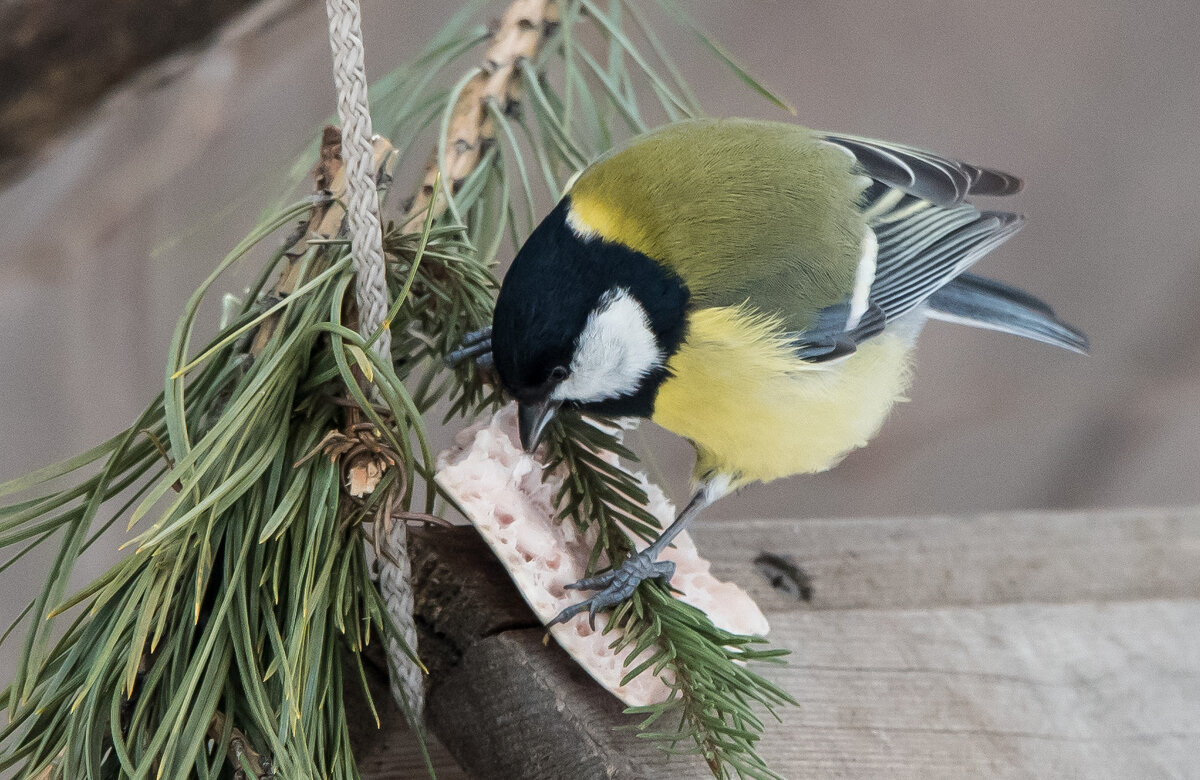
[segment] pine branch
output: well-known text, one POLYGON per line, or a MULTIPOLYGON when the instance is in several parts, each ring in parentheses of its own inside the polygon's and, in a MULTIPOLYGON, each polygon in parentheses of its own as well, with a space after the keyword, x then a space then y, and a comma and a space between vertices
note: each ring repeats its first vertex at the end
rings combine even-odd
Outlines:
POLYGON ((546 36, 558 24, 557 0, 513 0, 496 26, 482 65, 463 82, 449 110, 445 133, 434 150, 418 191, 409 205, 402 232, 411 233, 417 232, 431 203, 435 217, 453 207, 454 195, 460 191, 466 179, 483 161, 486 151, 496 142, 496 131, 490 107, 498 107, 506 116, 515 112, 520 100, 519 64, 535 57, 546 36), (439 176, 450 184, 435 199, 434 184, 439 176))
MULTIPOLYGON (((570 175, 628 131, 697 112, 695 102, 635 5, 614 0, 606 10, 591 0, 513 0, 493 35, 469 26, 468 4, 413 63, 386 77, 372 90, 378 128, 396 142, 395 159, 405 156, 427 127, 438 126, 437 152, 400 227, 389 224, 385 239, 392 295, 393 360, 380 360, 345 315, 352 276, 336 195, 340 164, 330 137, 319 149, 318 194, 273 213, 224 259, 188 302, 169 350, 166 387, 127 431, 77 457, 1 486, 0 547, 18 545, 17 558, 52 540, 59 544, 44 587, 21 615, 28 627, 16 676, 0 698, 10 718, 0 732, 0 769, 24 777, 227 777, 232 754, 243 771, 258 772, 268 759, 281 777, 356 778, 343 702, 342 655, 356 657, 372 639, 393 631, 364 555, 361 527, 430 514, 438 492, 422 415, 444 398, 453 416, 498 402, 485 376, 471 363, 446 373, 440 359, 467 333, 489 323, 496 282, 490 270, 503 245, 519 245, 534 227, 541 188, 557 198, 570 175), (266 259, 259 277, 213 341, 194 351, 191 328, 222 273, 299 220, 300 224, 266 259), (73 596, 66 591, 76 559, 119 520, 127 525, 129 555, 73 596), (352 497, 344 488, 344 465, 363 456, 387 463, 370 496, 352 497), (449 90, 435 86, 438 76, 490 39, 483 63, 449 90), (370 404, 358 380, 371 374, 384 403, 370 404), (646 89, 656 101, 652 117, 638 99, 646 89), (645 57, 636 42, 644 38, 657 55, 645 57), (423 506, 414 506, 420 482, 426 487, 423 506)), ((670 746, 691 739, 718 773, 767 776, 753 750, 762 728, 750 705, 774 707, 787 698, 739 662, 774 658, 749 638, 726 634, 656 585, 644 584, 614 620, 624 641, 655 648, 653 665, 629 673, 669 672, 677 695, 647 715, 646 730, 668 713, 678 713, 680 729, 645 732, 670 746)), ((604 453, 628 455, 608 433, 585 422, 564 420, 556 432, 558 455, 574 475, 562 497, 567 515, 600 531, 592 562, 620 560, 633 546, 629 536, 655 533, 640 490, 604 453)))
MULTIPOLYGON (((640 658, 646 648, 657 648, 626 673, 623 684, 642 674, 655 674, 671 685, 670 699, 660 704, 629 709, 629 713, 645 716, 639 726, 643 736, 660 742, 666 750, 676 751, 681 742, 691 741, 717 777, 776 778, 754 750, 763 733, 763 723, 753 712, 758 705, 773 715, 776 707, 794 701, 790 696, 745 665, 751 662, 778 662, 788 651, 765 648, 762 638, 739 635, 717 628, 704 613, 675 598, 659 580, 646 580, 615 612, 605 631, 615 634, 612 650, 634 647, 629 659, 640 658), (674 730, 650 729, 673 715, 677 725, 674 730)), ((634 476, 607 454, 636 462, 636 457, 622 445, 613 431, 569 412, 558 417, 547 432, 548 473, 566 465, 570 474, 557 497, 563 519, 575 522, 581 529, 596 528, 599 533, 589 561, 589 575, 601 559, 610 563, 623 560, 634 548, 629 533, 650 542, 661 530, 656 519, 646 509, 647 497, 634 476)))

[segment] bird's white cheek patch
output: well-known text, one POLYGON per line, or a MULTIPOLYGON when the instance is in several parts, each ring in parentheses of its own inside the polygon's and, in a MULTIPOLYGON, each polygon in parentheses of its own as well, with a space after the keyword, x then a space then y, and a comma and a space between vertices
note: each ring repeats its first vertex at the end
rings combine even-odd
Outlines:
POLYGON ((604 294, 595 310, 590 314, 576 343, 568 378, 558 385, 551 397, 556 400, 586 403, 606 400, 635 392, 647 374, 663 365, 664 357, 659 348, 647 314, 638 301, 625 288, 614 288, 604 294))

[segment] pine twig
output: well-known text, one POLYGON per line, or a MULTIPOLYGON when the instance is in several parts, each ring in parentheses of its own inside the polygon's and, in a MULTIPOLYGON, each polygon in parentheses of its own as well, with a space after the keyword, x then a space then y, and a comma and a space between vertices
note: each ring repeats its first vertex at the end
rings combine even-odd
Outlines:
POLYGON ((536 56, 549 31, 557 24, 559 17, 557 0, 513 0, 494 29, 492 45, 486 51, 482 65, 464 87, 451 111, 449 127, 444 141, 445 159, 441 161, 438 147, 434 149, 419 188, 406 210, 401 232, 411 233, 419 230, 432 201, 435 218, 445 212, 449 201, 446 193, 434 195, 435 183, 440 171, 448 183, 449 197, 456 193, 466 178, 479 164, 486 150, 496 140, 496 130, 487 106, 492 102, 507 114, 515 111, 520 99, 521 63, 536 56))
MULTIPOLYGON (((673 692, 665 702, 628 710, 643 717, 640 730, 673 751, 690 741, 718 779, 736 773, 743 777, 779 780, 754 750, 764 727, 751 708, 757 703, 773 716, 777 707, 794 702, 789 695, 748 667, 747 662, 777 662, 787 651, 764 647, 762 638, 737 635, 714 626, 705 613, 675 598, 661 582, 649 580, 640 584, 628 601, 616 608, 606 630, 616 637, 610 647, 617 652, 629 646, 651 651, 626 673, 625 682, 641 674, 664 674, 673 692), (670 714, 677 724, 676 729, 648 731, 649 727, 670 714)), ((635 478, 623 465, 610 463, 602 457, 606 452, 637 460, 613 432, 575 413, 558 416, 548 430, 549 473, 565 465, 571 474, 556 497, 561 518, 598 531, 588 566, 590 574, 602 559, 612 563, 624 559, 632 549, 631 535, 650 540, 660 531, 657 519, 646 509, 647 497, 635 478)), ((629 657, 640 657, 640 649, 629 657)))
MULTIPOLYGON (((247 767, 252 773, 252 780, 266 780, 275 776, 272 762, 268 758, 263 756, 252 747, 247 736, 235 726, 230 726, 231 735, 227 749, 230 764, 234 769, 234 780, 249 780, 246 771, 247 767)), ((223 737, 226 726, 225 714, 217 710, 209 727, 208 736, 213 742, 219 744, 223 737)))
MULTIPOLYGON (((308 217, 287 240, 288 248, 284 255, 285 264, 269 296, 280 300, 296 290, 302 268, 301 260, 312 245, 332 241, 341 232, 346 215, 344 203, 347 183, 345 166, 342 157, 340 130, 334 126, 327 126, 323 129, 318 161, 312 172, 317 200, 308 217)), ((389 177, 395 161, 394 148, 388 139, 376 135, 374 142, 374 164, 378 180, 382 181, 389 177)), ((252 357, 260 354, 275 331, 281 318, 281 313, 269 318, 259 326, 249 350, 252 357)))

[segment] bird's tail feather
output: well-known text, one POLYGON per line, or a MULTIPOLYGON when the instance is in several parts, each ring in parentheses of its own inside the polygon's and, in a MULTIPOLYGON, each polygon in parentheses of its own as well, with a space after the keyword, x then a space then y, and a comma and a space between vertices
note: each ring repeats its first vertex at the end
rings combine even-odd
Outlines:
POLYGON ((995 281, 970 274, 962 274, 941 288, 926 300, 927 313, 929 317, 1007 333, 1031 339, 1080 353, 1087 353, 1089 339, 1082 332, 1057 318, 1052 309, 1042 301, 1023 291, 995 281))

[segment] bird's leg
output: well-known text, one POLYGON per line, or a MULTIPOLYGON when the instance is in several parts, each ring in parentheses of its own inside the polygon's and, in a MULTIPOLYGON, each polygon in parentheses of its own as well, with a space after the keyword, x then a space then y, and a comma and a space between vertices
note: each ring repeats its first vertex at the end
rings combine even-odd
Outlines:
POLYGON ((630 597, 639 584, 646 579, 658 578, 668 583, 675 571, 675 562, 657 560, 658 555, 662 553, 689 522, 713 501, 708 491, 701 489, 694 496, 669 527, 648 547, 629 556, 621 565, 595 577, 586 578, 566 586, 570 590, 597 590, 596 595, 562 610, 547 626, 566 622, 576 615, 587 610, 593 629, 595 615, 601 611, 618 605, 630 597))

